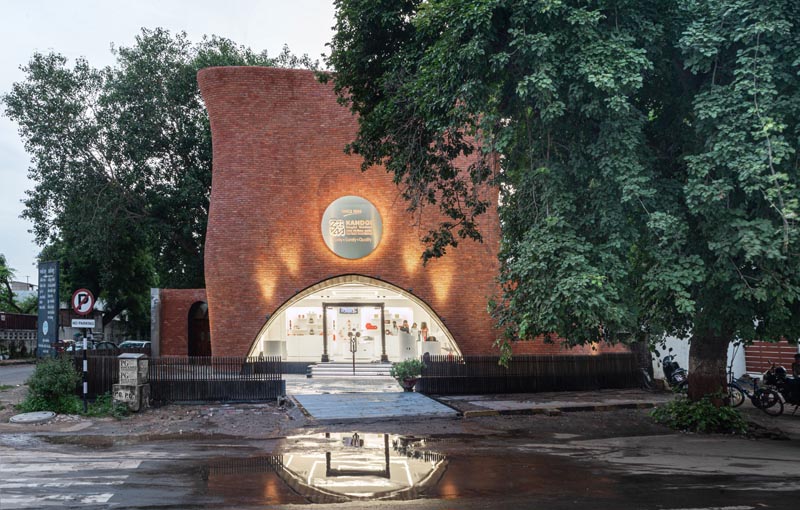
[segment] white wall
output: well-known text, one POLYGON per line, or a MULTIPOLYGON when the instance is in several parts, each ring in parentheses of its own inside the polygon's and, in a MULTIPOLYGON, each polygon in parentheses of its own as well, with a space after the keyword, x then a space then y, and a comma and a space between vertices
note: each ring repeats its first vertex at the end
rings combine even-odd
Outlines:
MULTIPOLYGON (((680 366, 688 370, 689 364, 689 345, 688 340, 684 340, 673 337, 667 337, 664 343, 665 347, 663 348, 659 345, 656 349, 660 352, 661 356, 653 355, 653 360, 654 378, 663 380, 664 376, 661 366, 661 360, 664 356, 673 355, 680 366), (668 351, 671 347, 672 351, 668 351)), ((727 360, 727 367, 733 362, 733 372, 735 377, 741 377, 745 372, 745 359, 743 346, 736 347, 732 342, 728 347, 727 360)))

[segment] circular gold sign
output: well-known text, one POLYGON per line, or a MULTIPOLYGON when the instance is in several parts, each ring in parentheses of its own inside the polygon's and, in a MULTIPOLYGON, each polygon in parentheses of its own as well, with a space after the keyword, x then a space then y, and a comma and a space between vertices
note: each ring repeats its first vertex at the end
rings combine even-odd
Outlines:
POLYGON ((323 239, 330 250, 341 257, 349 259, 358 259, 366 256, 373 252, 380 242, 382 235, 382 220, 379 212, 368 200, 357 196, 345 196, 336 200, 329 205, 323 215, 321 227, 323 239))

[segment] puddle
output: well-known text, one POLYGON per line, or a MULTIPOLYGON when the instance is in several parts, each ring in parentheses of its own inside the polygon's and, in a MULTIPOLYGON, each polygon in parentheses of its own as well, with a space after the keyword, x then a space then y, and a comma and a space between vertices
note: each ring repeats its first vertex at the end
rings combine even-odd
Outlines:
POLYGON ((617 492, 613 482, 571 459, 527 452, 494 451, 450 444, 446 446, 438 439, 387 434, 354 432, 350 433, 328 433, 288 437, 276 454, 243 458, 221 457, 210 459, 200 469, 205 487, 205 495, 224 500, 225 506, 356 502, 376 500, 453 499, 478 497, 529 496, 558 496, 579 494, 583 497, 607 498, 617 492), (444 446, 452 452, 446 454, 436 450, 444 446))
POLYGON ((375 500, 408 500, 422 497, 437 484, 447 468, 446 456, 426 449, 426 439, 397 435, 355 432, 351 433, 329 433, 288 437, 279 454, 238 459, 224 458, 212 459, 203 469, 208 495, 222 497, 230 504, 253 504, 334 503, 375 500))

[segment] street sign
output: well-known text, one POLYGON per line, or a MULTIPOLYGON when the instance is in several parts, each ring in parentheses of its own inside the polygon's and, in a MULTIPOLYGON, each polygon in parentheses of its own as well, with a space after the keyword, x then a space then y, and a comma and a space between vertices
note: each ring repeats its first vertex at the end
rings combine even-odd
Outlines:
POLYGON ((52 346, 58 339, 59 324, 58 320, 59 310, 59 269, 58 262, 41 262, 38 267, 38 279, 39 283, 38 302, 37 357, 41 358, 50 357, 52 346))
POLYGON ((79 315, 87 315, 91 313, 94 307, 95 299, 91 291, 84 289, 78 289, 73 294, 71 301, 73 311, 79 315))
POLYGON ((71 319, 71 328, 94 328, 96 323, 94 319, 71 319))

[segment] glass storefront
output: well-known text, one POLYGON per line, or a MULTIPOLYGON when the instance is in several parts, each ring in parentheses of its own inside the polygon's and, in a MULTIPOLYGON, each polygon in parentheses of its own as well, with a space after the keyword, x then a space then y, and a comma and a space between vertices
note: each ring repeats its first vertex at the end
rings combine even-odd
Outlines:
POLYGON ((340 283, 319 289, 283 307, 268 322, 251 349, 250 356, 280 356, 286 361, 320 361, 327 346, 329 361, 349 361, 353 358, 350 350, 354 348, 357 362, 394 361, 419 357, 426 353, 433 355, 460 354, 454 341, 444 325, 426 305, 411 295, 397 289, 363 283, 340 283))

